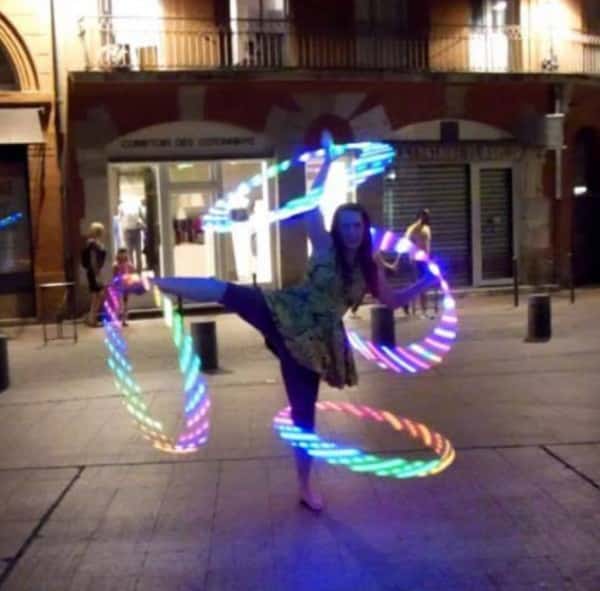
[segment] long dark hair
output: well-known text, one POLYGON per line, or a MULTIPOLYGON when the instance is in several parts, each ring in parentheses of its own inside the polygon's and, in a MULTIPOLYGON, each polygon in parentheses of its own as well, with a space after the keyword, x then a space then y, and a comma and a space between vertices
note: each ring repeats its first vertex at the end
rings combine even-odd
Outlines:
POLYGON ((378 294, 377 268, 373 260, 371 230, 371 224, 369 216, 364 207, 356 203, 347 203, 338 207, 334 214, 331 229, 331 236, 335 248, 338 267, 341 269, 345 286, 351 283, 353 269, 348 263, 344 254, 345 247, 339 227, 340 219, 342 212, 347 211, 356 212, 361 215, 364 227, 364 231, 362 240, 357 252, 355 263, 359 266, 364 276, 369 292, 376 298, 378 294))

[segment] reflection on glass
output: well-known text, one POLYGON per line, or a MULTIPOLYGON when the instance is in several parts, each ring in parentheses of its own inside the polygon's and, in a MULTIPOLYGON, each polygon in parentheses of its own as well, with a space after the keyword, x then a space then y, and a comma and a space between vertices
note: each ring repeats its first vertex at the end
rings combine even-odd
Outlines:
POLYGON ((221 163, 223 193, 228 193, 239 187, 241 183, 259 175, 265 179, 261 186, 255 187, 246 186, 241 204, 247 200, 249 204, 234 213, 240 221, 247 220, 246 224, 238 224, 234 232, 224 236, 224 255, 223 259, 225 276, 231 280, 243 283, 251 283, 255 275, 257 283, 270 283, 272 279, 271 248, 270 229, 267 220, 267 213, 269 209, 269 186, 266 177, 267 162, 259 160, 227 161, 221 163))
POLYGON ((205 233, 202 224, 202 217, 208 210, 213 198, 211 191, 200 191, 180 192, 172 190, 170 196, 170 208, 173 227, 173 245, 174 269, 175 275, 182 276, 210 276, 215 274, 214 240, 211 235, 205 233))
POLYGON ((232 282, 271 284, 273 280, 272 249, 272 227, 266 216, 273 205, 270 201, 276 181, 267 179, 268 159, 179 162, 165 163, 161 165, 124 163, 111 165, 116 174, 111 195, 113 253, 120 247, 127 248, 130 263, 142 274, 152 276, 156 273, 184 276, 215 276, 232 282), (232 191, 251 178, 261 178, 261 183, 248 190, 236 215, 247 223, 238 224, 233 234, 216 234, 204 231, 203 218, 218 197, 232 191), (159 251, 162 258, 159 266, 159 251))
POLYGON ((18 212, 24 215, 19 221, 4 228, 0 232, 0 274, 29 273, 31 269, 31 250, 28 213, 28 201, 25 166, 23 162, 8 162, 0 162, 0 219, 18 212))

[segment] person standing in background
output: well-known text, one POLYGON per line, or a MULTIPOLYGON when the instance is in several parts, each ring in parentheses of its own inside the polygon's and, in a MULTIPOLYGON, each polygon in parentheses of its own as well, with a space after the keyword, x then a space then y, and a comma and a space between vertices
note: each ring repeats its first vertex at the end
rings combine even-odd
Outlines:
POLYGON ((101 279, 101 270, 105 262, 106 256, 106 250, 102 241, 105 232, 104 225, 98 222, 95 222, 90 225, 87 242, 81 254, 81 263, 86 271, 86 276, 90 293, 90 307, 87 319, 87 325, 93 327, 98 326, 98 315, 104 296, 105 287, 101 279))
POLYGON ((120 227, 123 234, 124 244, 127 250, 130 261, 132 261, 138 273, 142 273, 142 233, 145 227, 145 214, 141 199, 130 196, 126 198, 122 198, 118 208, 118 214, 120 227))
MULTIPOLYGON (((126 248, 122 247, 118 249, 113 266, 113 279, 118 278, 122 281, 121 285, 123 285, 134 272, 135 274, 135 269, 129 261, 128 253, 126 248)), ((120 302, 120 314, 122 326, 128 326, 128 302, 129 294, 126 289, 121 289, 119 294, 120 302)))
MULTIPOLYGON (((418 249, 423 250, 430 258, 431 252, 431 241, 432 237, 430 221, 430 211, 427 209, 422 209, 417 216, 416 221, 407 228, 405 234, 405 238, 409 239, 418 249)), ((414 267, 416 278, 419 279, 427 275, 427 266, 426 262, 417 260, 416 261, 413 256, 411 261, 414 267)), ((419 295, 421 311, 420 317, 425 318, 427 315, 427 294, 424 289, 419 295)))
MULTIPOLYGON (((418 214, 415 222, 408 226, 405 232, 404 237, 408 239, 418 248, 426 252, 429 258, 431 251, 431 238, 430 213, 428 209, 423 209, 418 214)), ((393 261, 386 261, 381 253, 376 253, 377 257, 384 267, 393 272, 398 272, 403 256, 408 256, 405 254, 397 253, 393 261)), ((411 264, 415 278, 419 279, 427 274, 427 264, 423 261, 419 261, 411 257, 411 264)), ((420 292, 420 302, 421 310, 420 317, 426 317, 427 298, 426 291, 420 292)), ((404 304, 403 308, 406 315, 409 315, 409 306, 404 304)))

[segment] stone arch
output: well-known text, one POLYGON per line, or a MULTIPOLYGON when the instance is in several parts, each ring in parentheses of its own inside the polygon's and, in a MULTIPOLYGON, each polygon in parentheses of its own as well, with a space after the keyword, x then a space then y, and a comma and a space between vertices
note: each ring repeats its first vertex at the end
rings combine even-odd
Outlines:
POLYGON ((16 29, 4 15, 0 12, 0 44, 5 51, 13 67, 20 91, 24 91, 39 90, 39 81, 33 59, 22 37, 16 29))
POLYGON ((513 140, 513 136, 504 130, 496 127, 473 120, 459 119, 435 119, 437 120, 422 121, 407 125, 394 131, 387 139, 396 139, 402 141, 441 141, 442 137, 442 123, 451 122, 456 126, 459 141, 490 141, 513 140))

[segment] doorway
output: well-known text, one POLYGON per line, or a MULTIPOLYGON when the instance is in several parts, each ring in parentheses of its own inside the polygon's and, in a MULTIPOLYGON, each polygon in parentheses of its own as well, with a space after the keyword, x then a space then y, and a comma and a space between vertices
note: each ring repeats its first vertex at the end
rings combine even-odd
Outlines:
POLYGON ((0 219, 6 219, 7 223, 0 228, 0 317, 17 318, 35 316, 35 295, 33 271, 32 239, 31 232, 27 166, 27 145, 5 145, 0 147, 0 219), (14 222, 8 223, 9 219, 14 219, 14 222))
POLYGON ((483 164, 471 164, 471 176, 472 196, 471 205, 473 281, 475 285, 505 284, 513 279, 513 257, 516 250, 515 234, 514 229, 516 221, 514 213, 513 188, 513 165, 500 163, 483 164))

